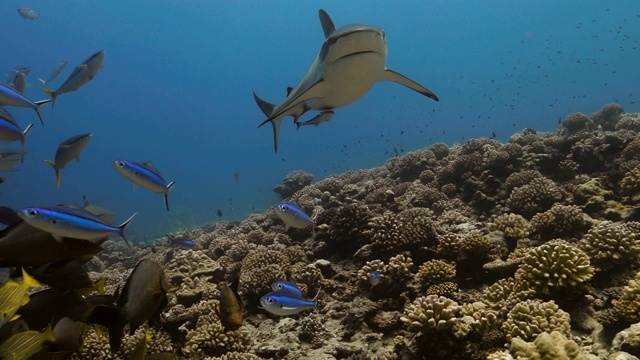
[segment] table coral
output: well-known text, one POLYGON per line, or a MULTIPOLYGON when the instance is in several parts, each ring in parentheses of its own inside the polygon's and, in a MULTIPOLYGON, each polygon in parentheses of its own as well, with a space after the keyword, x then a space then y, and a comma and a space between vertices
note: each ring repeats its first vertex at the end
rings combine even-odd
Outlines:
POLYGON ((518 337, 526 341, 531 341, 538 335, 545 332, 557 331, 565 335, 569 335, 570 327, 570 318, 569 314, 560 309, 553 301, 546 302, 536 299, 521 302, 517 304, 511 309, 507 315, 507 319, 502 326, 503 331, 505 332, 508 340, 518 337))
POLYGON ((579 248, 588 255, 593 266, 598 270, 607 270, 615 266, 631 262, 637 260, 640 253, 640 244, 637 240, 633 232, 620 225, 609 222, 604 222, 590 230, 578 244, 579 248))
POLYGON ((434 295, 427 295, 429 296, 417 298, 413 303, 406 306, 401 320, 407 327, 409 331, 416 332, 440 331, 451 328, 458 320, 458 314, 460 310, 460 306, 454 301, 445 297, 434 295))
POLYGON ((546 244, 530 250, 529 254, 524 257, 523 263, 515 274, 516 279, 525 282, 538 293, 545 294, 549 294, 552 290, 560 288, 573 288, 590 280, 594 273, 594 269, 590 264, 589 257, 579 249, 571 245, 559 244, 546 244))

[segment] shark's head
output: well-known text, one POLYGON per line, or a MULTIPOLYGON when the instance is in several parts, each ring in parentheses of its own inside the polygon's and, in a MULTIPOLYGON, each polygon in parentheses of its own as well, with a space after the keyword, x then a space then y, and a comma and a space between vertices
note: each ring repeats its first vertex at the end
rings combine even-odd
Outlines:
POLYGON ((366 53, 375 53, 386 59, 387 55, 387 48, 384 31, 380 28, 366 25, 353 24, 341 27, 326 38, 320 53, 320 57, 323 61, 331 63, 350 56, 366 53))

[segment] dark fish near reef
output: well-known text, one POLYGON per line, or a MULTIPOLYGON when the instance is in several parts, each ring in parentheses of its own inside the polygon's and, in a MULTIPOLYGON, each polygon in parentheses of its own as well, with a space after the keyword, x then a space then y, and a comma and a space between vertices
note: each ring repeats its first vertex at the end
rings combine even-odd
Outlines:
POLYGON ((54 169, 56 177, 56 188, 59 188, 60 184, 60 170, 64 169, 68 163, 75 159, 80 164, 80 154, 86 147, 92 138, 93 134, 89 133, 74 136, 60 143, 57 149, 54 160, 55 161, 43 160, 54 169))
POLYGON ((238 184, 240 175, 239 176, 239 172, 235 172, 234 175, 234 180, 235 184, 238 184))
POLYGON ((44 231, 51 233, 54 238, 60 242, 66 237, 89 240, 95 242, 105 236, 116 235, 120 236, 130 248, 130 245, 124 234, 125 229, 135 217, 135 213, 128 219, 120 225, 114 226, 106 223, 94 215, 77 207, 63 206, 38 207, 32 207, 24 208, 18 211, 18 215, 25 221, 31 225, 44 231))
POLYGON ((239 283, 239 277, 236 276, 232 284, 228 286, 225 282, 219 288, 220 295, 219 296, 220 305, 218 311, 218 315, 225 331, 231 331, 236 330, 242 326, 243 314, 243 304, 237 292, 237 288, 239 283))
POLYGON ((102 250, 102 244, 108 239, 108 235, 93 241, 89 241, 64 237, 62 242, 57 241, 50 233, 39 229, 32 226, 23 220, 19 220, 0 232, 0 267, 33 266, 39 266, 50 263, 75 259, 87 255, 92 255, 97 253, 102 250))
POLYGON ((5 284, 0 289, 0 327, 9 322, 18 318, 17 313, 20 308, 29 302, 30 298, 28 294, 29 289, 40 287, 40 284, 23 269, 22 272, 22 284, 12 280, 5 284))
POLYGON ((164 198, 166 210, 169 211, 168 193, 175 184, 175 181, 168 183, 162 177, 157 169, 152 165, 151 161, 140 163, 132 161, 119 160, 115 160, 112 164, 115 169, 123 176, 135 184, 143 187, 156 193, 160 193, 164 194, 164 198))
POLYGON ((0 345, 0 358, 4 359, 19 360, 25 360, 30 358, 39 352, 44 348, 46 343, 53 343, 56 339, 53 332, 53 330, 50 325, 45 331, 41 332, 33 330, 30 330, 17 333, 6 340, 0 345))
POLYGON ((213 249, 212 253, 214 260, 216 260, 225 255, 225 251, 221 247, 217 247, 213 249))
POLYGON ((83 195, 83 204, 82 208, 92 214, 99 218, 105 222, 110 223, 112 222, 115 215, 115 213, 105 208, 94 205, 90 203, 87 197, 83 195))
POLYGON ((271 284, 272 291, 287 291, 297 296, 302 297, 303 297, 302 291, 299 289, 297 285, 291 282, 287 281, 276 281, 271 284))
POLYGON ((294 315, 308 309, 318 310, 316 302, 319 292, 313 299, 308 300, 289 291, 285 290, 278 290, 264 295, 260 300, 262 308, 275 315, 282 316, 294 315))
POLYGON ((78 289, 88 289, 93 287, 94 285, 87 272, 83 269, 83 265, 91 259, 94 255, 90 255, 67 261, 49 263, 41 266, 32 268, 27 270, 34 278, 43 284, 56 288, 65 290, 78 289))
POLYGON ((83 346, 83 338, 82 329, 74 321, 67 317, 65 317, 56 322, 53 331, 55 340, 46 350, 46 354, 53 356, 58 356, 54 358, 67 358, 69 354, 76 352, 83 346))
POLYGON ((78 65, 59 88, 54 91, 42 87, 41 89, 49 95, 51 96, 52 106, 52 111, 56 100, 59 95, 75 91, 94 78, 96 74, 102 67, 102 63, 106 53, 102 50, 93 54, 82 63, 78 65))
POLYGON ((176 247, 182 249, 193 249, 196 245, 196 243, 192 240, 185 237, 178 238, 174 238, 168 234, 165 234, 168 239, 169 239, 169 243, 166 247, 176 247))
POLYGON ((130 334, 134 333, 139 326, 148 321, 155 324, 159 324, 161 311, 168 305, 168 300, 166 295, 169 288, 169 284, 161 267, 155 262, 146 258, 139 262, 127 280, 121 294, 117 300, 115 306, 97 305, 88 318, 88 322, 99 324, 109 329, 110 346, 113 353, 119 349, 124 335, 124 327, 129 323, 130 334))
POLYGON ((285 223, 285 229, 287 230, 291 227, 301 229, 316 225, 313 219, 312 219, 302 210, 296 205, 292 203, 284 202, 280 202, 275 207, 276 213, 281 220, 285 223))
POLYGON ((18 92, 14 89, 4 84, 0 84, 0 106, 4 106, 27 107, 33 109, 36 113, 42 125, 44 125, 39 109, 40 106, 51 101, 49 100, 35 102, 31 101, 23 95, 18 92))
POLYGON ((438 101, 438 97, 432 92, 411 79, 385 67, 388 51, 384 31, 377 27, 365 25, 348 25, 337 29, 329 15, 323 10, 318 11, 325 38, 324 42, 317 56, 298 85, 290 91, 285 99, 270 111, 265 111, 254 94, 255 99, 263 112, 268 113, 267 118, 260 126, 268 122, 278 123, 278 126, 274 125, 274 140, 277 140, 277 131, 282 118, 289 116, 297 117, 309 110, 328 111, 351 104, 363 96, 379 81, 389 81, 398 83, 432 99, 438 101))
POLYGON ((223 215, 223 213, 221 209, 217 209, 216 213, 218 217, 222 217, 223 215))

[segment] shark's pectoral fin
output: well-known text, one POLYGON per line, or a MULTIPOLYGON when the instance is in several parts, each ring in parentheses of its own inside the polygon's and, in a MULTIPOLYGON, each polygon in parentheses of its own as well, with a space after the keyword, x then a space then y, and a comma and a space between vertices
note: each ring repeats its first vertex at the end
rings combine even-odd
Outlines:
POLYGON ((439 101, 439 98, 432 92, 416 82, 401 74, 390 69, 385 69, 383 76, 382 81, 390 81, 398 83, 407 87, 428 97, 436 101, 439 101))
POLYGON ((332 20, 328 14, 327 12, 320 8, 319 12, 319 16, 325 37, 326 38, 327 38, 332 34, 335 32, 336 28, 332 20))
POLYGON ((275 108, 275 105, 268 102, 260 98, 254 91, 253 93, 254 99, 257 104, 265 116, 269 117, 273 112, 275 108))

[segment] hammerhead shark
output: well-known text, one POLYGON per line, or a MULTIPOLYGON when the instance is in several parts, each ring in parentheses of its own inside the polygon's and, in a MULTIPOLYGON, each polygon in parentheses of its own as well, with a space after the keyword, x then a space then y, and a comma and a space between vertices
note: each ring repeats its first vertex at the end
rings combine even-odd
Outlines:
POLYGON ((350 24, 337 29, 327 12, 320 8, 319 15, 325 38, 324 42, 317 56, 298 85, 288 91, 286 98, 278 105, 271 104, 261 99, 254 93, 254 99, 267 118, 258 127, 271 121, 273 127, 275 152, 277 153, 280 124, 285 117, 293 115, 296 124, 300 116, 310 110, 320 110, 325 122, 331 118, 334 109, 351 104, 367 93, 378 81, 391 81, 401 84, 438 102, 438 97, 431 91, 405 76, 385 67, 388 52, 384 31, 380 28, 367 25, 350 24))

